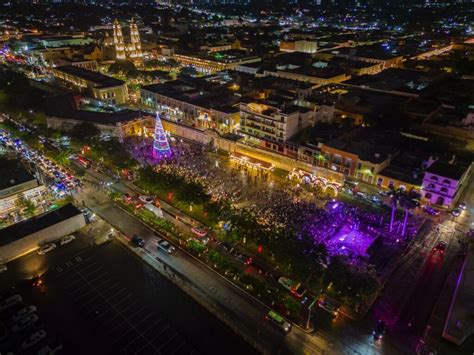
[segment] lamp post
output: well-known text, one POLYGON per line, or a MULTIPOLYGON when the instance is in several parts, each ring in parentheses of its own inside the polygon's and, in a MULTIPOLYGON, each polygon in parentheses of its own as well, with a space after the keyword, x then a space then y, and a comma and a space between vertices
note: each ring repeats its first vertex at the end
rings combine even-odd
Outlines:
POLYGON ((313 301, 308 307, 308 315, 306 325, 306 329, 309 329, 310 328, 311 312, 311 311, 313 307, 316 302, 316 298, 315 297, 313 301))

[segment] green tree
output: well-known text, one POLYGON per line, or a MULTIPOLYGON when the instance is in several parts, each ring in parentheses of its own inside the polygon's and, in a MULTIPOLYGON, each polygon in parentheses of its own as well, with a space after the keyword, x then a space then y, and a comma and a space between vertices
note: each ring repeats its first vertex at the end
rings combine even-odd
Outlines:
POLYGON ((81 139, 90 139, 99 136, 100 132, 100 130, 93 124, 89 122, 84 121, 77 125, 72 128, 71 133, 72 136, 81 139))

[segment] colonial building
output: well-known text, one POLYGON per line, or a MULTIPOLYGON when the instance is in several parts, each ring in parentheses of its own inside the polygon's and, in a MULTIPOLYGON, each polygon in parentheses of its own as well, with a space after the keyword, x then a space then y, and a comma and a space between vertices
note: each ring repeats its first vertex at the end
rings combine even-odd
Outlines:
POLYGON ((458 201, 460 195, 465 186, 468 184, 471 172, 471 165, 466 167, 439 162, 435 162, 426 170, 424 175, 422 189, 423 198, 427 201, 433 204, 448 208, 452 208, 458 201))
POLYGON ((113 42, 115 49, 115 55, 117 60, 123 60, 128 59, 133 61, 136 60, 141 60, 143 56, 138 28, 132 17, 130 24, 130 42, 125 44, 125 42, 121 26, 116 18, 113 25, 113 42))
POLYGON ((124 104, 128 99, 128 93, 126 84, 122 81, 99 73, 70 65, 72 66, 64 66, 52 69, 52 73, 55 79, 59 84, 72 90, 91 95, 93 98, 109 104, 124 104))

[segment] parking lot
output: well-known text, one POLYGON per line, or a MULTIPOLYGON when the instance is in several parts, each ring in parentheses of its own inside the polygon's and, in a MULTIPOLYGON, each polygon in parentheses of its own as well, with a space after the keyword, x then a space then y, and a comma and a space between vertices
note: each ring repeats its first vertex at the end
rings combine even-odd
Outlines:
POLYGON ((49 277, 49 282, 59 282, 61 288, 67 296, 81 311, 82 316, 90 321, 100 334, 104 341, 109 344, 113 353, 133 354, 172 354, 176 353, 189 354, 196 353, 190 343, 168 321, 141 302, 140 298, 122 282, 115 277, 101 265, 98 260, 89 255, 83 256, 79 255, 56 267, 49 277))
MULTIPOLYGON (((101 229, 96 226, 77 234, 77 240, 42 255, 31 253, 8 264, 8 271, 0 276, 0 291, 15 285, 23 300, 22 307, 36 305, 38 320, 31 330, 44 329, 49 337, 30 350, 30 354, 36 354, 39 346, 52 342, 61 344, 65 354, 180 354, 213 353, 217 349, 225 349, 228 354, 254 354, 253 349, 213 316, 165 278, 134 255, 118 242, 111 242, 98 246, 90 242, 87 230, 94 234, 101 229), (31 277, 41 275, 42 287, 33 287, 31 277)), ((0 342, 0 352, 7 350, 17 352, 30 332, 15 336, 13 343, 0 342)), ((12 339, 10 330, 7 339, 12 339)))

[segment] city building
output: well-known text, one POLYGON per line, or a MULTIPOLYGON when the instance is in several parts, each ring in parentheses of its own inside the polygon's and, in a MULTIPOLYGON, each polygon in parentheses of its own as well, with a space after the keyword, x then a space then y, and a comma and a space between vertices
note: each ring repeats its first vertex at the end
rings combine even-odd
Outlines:
POLYGON ((222 85, 210 85, 204 80, 191 80, 186 81, 180 80, 176 80, 165 83, 148 85, 141 88, 141 103, 145 106, 159 111, 164 114, 165 118, 173 121, 187 123, 194 127, 210 128, 215 129, 221 132, 235 132, 238 128, 240 115, 239 108, 235 106, 238 102, 238 98, 232 92, 222 85))
POLYGON ((2 229, 0 229, 0 260, 5 262, 19 257, 37 249, 43 244, 54 241, 64 236, 75 232, 86 225, 85 219, 83 213, 70 203, 53 211, 30 218, 2 229))
POLYGON ((74 91, 85 93, 96 99, 109 104, 118 105, 125 104, 128 99, 128 93, 126 83, 120 80, 95 72, 83 69, 82 67, 72 66, 63 66, 51 69, 53 76, 59 84, 74 91))
POLYGON ((0 158, 0 164, 2 167, 2 172, 0 175, 0 218, 5 218, 10 214, 14 214, 21 211, 24 206, 22 204, 22 200, 27 200, 36 205, 43 203, 48 193, 47 188, 34 177, 19 163, 17 161, 0 158))
POLYGON ((257 56, 247 54, 245 50, 232 49, 227 51, 192 54, 176 54, 172 57, 182 65, 195 67, 199 71, 206 74, 211 74, 220 71, 234 69, 238 66, 243 64, 259 62, 261 58, 257 56))
POLYGON ((318 48, 317 47, 317 43, 313 41, 303 40, 298 40, 296 41, 284 41, 280 42, 280 51, 287 52, 297 52, 312 53, 316 53, 318 48))
POLYGON ((285 152, 285 143, 292 137, 304 128, 309 127, 314 120, 314 112, 306 108, 294 105, 285 106, 285 102, 278 103, 271 98, 260 100, 256 100, 248 98, 240 102, 240 132, 258 145, 283 153, 285 152))
POLYGON ((423 180, 422 189, 422 196, 427 202, 447 208, 453 208, 458 201, 460 194, 468 183, 470 178, 472 164, 467 167, 463 166, 436 161, 426 169, 423 180))
POLYGON ((86 105, 90 106, 89 100, 80 96, 66 95, 52 97, 47 101, 46 120, 48 128, 59 129, 62 131, 70 131, 76 126, 82 123, 87 122, 92 124, 101 132, 99 134, 117 138, 120 141, 127 137, 134 136, 144 136, 149 134, 148 128, 155 126, 153 116, 145 114, 140 111, 134 111, 126 109, 113 112, 101 112, 83 109, 81 108, 86 105))
POLYGON ((143 56, 140 37, 138 29, 133 17, 130 22, 130 42, 126 43, 122 32, 122 28, 120 24, 116 18, 113 24, 113 43, 115 50, 115 58, 118 60, 123 60, 128 59, 134 61, 140 61, 143 56))

